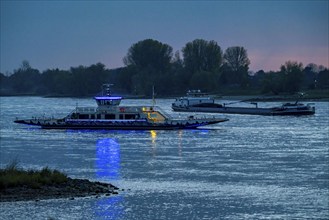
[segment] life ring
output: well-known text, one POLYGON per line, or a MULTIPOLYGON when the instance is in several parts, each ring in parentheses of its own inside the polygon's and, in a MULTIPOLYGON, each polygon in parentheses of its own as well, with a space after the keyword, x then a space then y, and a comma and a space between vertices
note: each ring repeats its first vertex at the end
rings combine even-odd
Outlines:
POLYGON ((121 107, 120 106, 120 110, 119 108, 120 112, 125 112, 125 108, 121 107))

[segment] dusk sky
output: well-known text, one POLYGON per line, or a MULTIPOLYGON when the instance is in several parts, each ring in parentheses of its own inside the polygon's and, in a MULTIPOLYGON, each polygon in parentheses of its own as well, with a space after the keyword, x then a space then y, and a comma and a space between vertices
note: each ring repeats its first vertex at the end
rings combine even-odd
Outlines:
POLYGON ((328 0, 294 1, 147 1, 10 1, 1 1, 1 56, 0 69, 1 73, 10 73, 19 68, 23 60, 27 60, 32 67, 42 71, 56 68, 67 70, 71 67, 76 67, 80 65, 87 66, 100 62, 110 69, 124 66, 122 60, 131 46, 139 41, 146 39, 153 39, 172 46, 174 52, 179 51, 188 43, 196 39, 212 40, 216 41, 223 51, 232 46, 243 46, 248 51, 248 56, 251 61, 250 70, 254 71, 263 70, 279 70, 280 66, 289 60, 301 62, 306 66, 309 62, 329 67, 329 33, 328 0))

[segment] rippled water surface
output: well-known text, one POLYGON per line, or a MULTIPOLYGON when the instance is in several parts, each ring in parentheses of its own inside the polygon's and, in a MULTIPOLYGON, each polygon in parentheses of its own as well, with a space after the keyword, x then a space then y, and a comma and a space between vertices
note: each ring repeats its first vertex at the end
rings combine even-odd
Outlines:
MULTIPOLYGON (((329 219, 329 102, 315 102, 316 115, 299 117, 289 116, 282 117, 243 115, 226 115, 230 121, 195 130, 163 131, 93 131, 45 130, 12 123, 16 117, 25 118, 44 115, 58 117, 63 117, 77 106, 94 106, 94 101, 89 99, 23 97, 1 97, 1 168, 16 158, 21 167, 39 169, 46 166, 63 171, 71 177, 88 179, 98 181, 109 182, 125 190, 114 196, 96 198, 92 197, 72 200, 64 199, 25 202, 1 203, 0 219, 45 219, 49 218, 60 219, 329 219)), ((173 116, 184 117, 191 113, 176 113, 171 111, 170 106, 173 100, 169 99, 159 99, 156 103, 173 116)), ((121 105, 151 105, 151 100, 123 100, 121 105)), ((263 106, 275 106, 281 103, 259 103, 263 106)))

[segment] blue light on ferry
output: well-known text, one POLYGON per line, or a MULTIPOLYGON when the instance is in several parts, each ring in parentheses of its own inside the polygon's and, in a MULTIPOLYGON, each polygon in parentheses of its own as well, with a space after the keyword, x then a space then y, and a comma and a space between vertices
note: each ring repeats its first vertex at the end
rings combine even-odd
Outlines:
POLYGON ((93 97, 97 100, 121 100, 122 98, 123 97, 115 96, 107 97, 109 96, 100 96, 98 97, 93 97))
POLYGON ((110 138, 105 138, 107 139, 101 139, 97 141, 96 148, 96 174, 99 178, 107 180, 118 180, 120 176, 120 146, 115 140, 110 138))

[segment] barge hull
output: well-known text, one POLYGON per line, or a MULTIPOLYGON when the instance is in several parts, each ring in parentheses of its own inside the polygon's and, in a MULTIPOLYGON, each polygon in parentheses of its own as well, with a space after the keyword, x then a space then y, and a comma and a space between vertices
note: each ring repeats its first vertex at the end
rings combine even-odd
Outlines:
POLYGON ((281 110, 283 109, 273 108, 257 108, 235 107, 174 107, 175 106, 172 107, 174 111, 189 112, 194 112, 215 113, 234 114, 238 114, 259 115, 275 116, 294 115, 311 115, 315 114, 315 112, 314 107, 310 109, 291 110, 287 109, 281 110))

